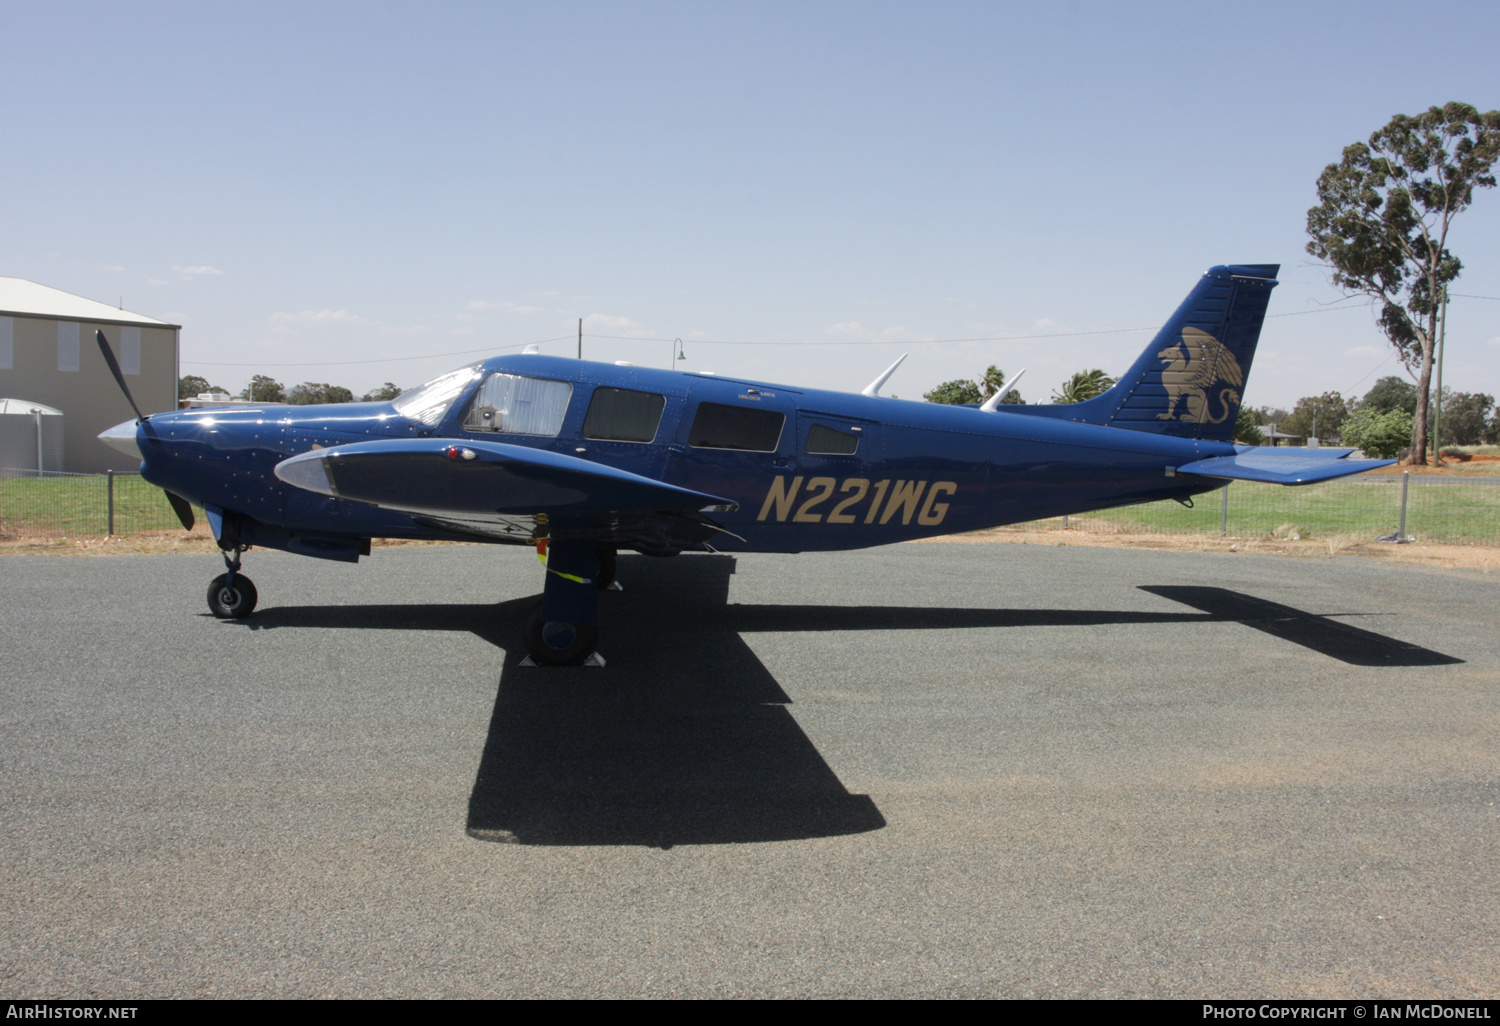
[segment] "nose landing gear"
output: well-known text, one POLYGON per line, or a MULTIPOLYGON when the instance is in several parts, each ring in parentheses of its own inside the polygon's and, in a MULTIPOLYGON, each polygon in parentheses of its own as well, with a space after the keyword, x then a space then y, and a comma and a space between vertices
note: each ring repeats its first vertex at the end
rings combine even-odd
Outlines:
POLYGON ((239 573, 244 546, 237 546, 231 550, 225 550, 223 556, 228 572, 213 579, 208 587, 207 602, 210 610, 215 617, 222 619, 239 619, 250 615, 257 603, 258 594, 252 581, 239 573))

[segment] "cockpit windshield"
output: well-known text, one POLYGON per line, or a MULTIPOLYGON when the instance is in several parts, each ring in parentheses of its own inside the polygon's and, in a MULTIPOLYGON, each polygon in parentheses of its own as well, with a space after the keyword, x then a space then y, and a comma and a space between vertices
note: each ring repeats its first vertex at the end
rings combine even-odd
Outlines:
POLYGON ((393 400, 393 406, 401 415, 430 427, 437 425, 448 409, 468 384, 479 376, 478 364, 450 372, 405 392, 393 400))

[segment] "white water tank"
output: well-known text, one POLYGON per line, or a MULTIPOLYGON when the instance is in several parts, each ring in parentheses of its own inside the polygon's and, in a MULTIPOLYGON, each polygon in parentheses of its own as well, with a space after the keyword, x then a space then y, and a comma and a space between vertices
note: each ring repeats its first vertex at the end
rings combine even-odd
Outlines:
POLYGON ((64 454, 63 415, 61 411, 41 404, 24 400, 0 398, 0 477, 34 476, 39 472, 62 472, 64 468, 64 454))

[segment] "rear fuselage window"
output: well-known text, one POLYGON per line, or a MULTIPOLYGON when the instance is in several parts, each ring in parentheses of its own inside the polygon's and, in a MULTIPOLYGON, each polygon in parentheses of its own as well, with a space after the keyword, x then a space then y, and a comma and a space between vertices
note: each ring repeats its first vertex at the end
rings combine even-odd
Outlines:
POLYGON ((776 451, 785 420, 784 414, 774 411, 704 402, 700 404, 689 437, 689 444, 694 447, 766 452, 776 451))
POLYGON ((821 424, 813 424, 809 431, 806 444, 806 450, 808 454, 852 455, 857 452, 859 436, 834 429, 821 424))
POLYGON ((607 387, 598 387, 593 394, 583 427, 583 436, 590 439, 648 443, 654 439, 661 420, 665 403, 664 395, 607 387))
POLYGON ((566 382, 501 373, 495 373, 488 376, 474 395, 463 421, 465 431, 548 436, 555 436, 560 432, 573 387, 566 382))

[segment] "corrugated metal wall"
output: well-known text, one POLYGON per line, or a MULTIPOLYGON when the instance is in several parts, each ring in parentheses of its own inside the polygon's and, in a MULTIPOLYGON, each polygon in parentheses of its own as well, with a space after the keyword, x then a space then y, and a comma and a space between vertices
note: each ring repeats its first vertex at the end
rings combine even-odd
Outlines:
POLYGON ((59 414, 15 413, 0 413, 0 476, 20 476, 40 470, 47 472, 61 472, 64 468, 64 416, 59 414), (38 431, 41 435, 41 466, 38 467, 38 431))

